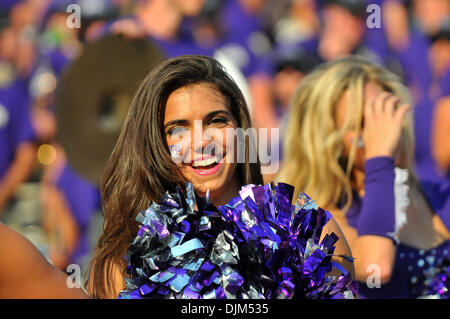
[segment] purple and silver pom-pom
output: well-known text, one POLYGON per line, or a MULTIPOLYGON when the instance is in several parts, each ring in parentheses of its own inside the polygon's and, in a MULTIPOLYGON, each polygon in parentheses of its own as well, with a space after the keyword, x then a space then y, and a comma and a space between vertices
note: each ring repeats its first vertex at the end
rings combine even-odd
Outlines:
POLYGON ((319 298, 353 298, 357 293, 357 284, 346 270, 332 259, 338 237, 334 233, 326 234, 320 243, 321 231, 331 217, 330 213, 320 208, 305 194, 300 194, 295 206, 291 205, 294 188, 287 184, 258 186, 248 185, 241 190, 240 195, 223 206, 215 207, 207 199, 196 197, 192 184, 187 183, 185 195, 180 188, 177 193, 166 193, 160 203, 154 203, 146 210, 138 214, 137 220, 142 224, 125 258, 128 264, 130 279, 126 279, 127 289, 120 293, 119 298, 234 299, 319 298), (329 272, 338 270, 338 275, 331 276, 329 272))

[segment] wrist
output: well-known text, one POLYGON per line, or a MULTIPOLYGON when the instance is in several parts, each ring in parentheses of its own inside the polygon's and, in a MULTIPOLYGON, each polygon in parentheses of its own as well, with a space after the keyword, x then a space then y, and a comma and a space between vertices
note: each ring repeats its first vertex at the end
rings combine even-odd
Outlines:
POLYGON ((393 152, 389 150, 384 149, 374 150, 366 149, 365 154, 365 158, 366 160, 379 157, 391 157, 393 156, 393 152))
POLYGON ((365 182, 373 181, 382 182, 394 183, 395 175, 395 167, 394 160, 392 156, 378 156, 376 157, 370 158, 365 161, 365 182))
POLYGON ((394 164, 394 159, 392 155, 378 155, 376 156, 375 156, 368 158, 365 159, 365 163, 380 162, 382 161, 387 162, 394 164))

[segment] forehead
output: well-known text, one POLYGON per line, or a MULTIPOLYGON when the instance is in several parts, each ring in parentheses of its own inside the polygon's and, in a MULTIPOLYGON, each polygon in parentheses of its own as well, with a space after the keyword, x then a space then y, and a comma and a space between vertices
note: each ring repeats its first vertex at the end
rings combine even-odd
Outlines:
POLYGON ((377 95, 384 91, 384 90, 382 87, 382 86, 375 82, 371 81, 367 83, 366 82, 364 89, 364 97, 366 101, 369 100, 370 100, 376 96, 377 95))
MULTIPOLYGON (((345 119, 349 116, 356 116, 357 113, 353 107, 349 88, 343 94, 341 98, 338 103, 337 114, 337 122, 339 126, 343 125, 345 119)), ((364 86, 364 99, 363 103, 365 105, 379 94, 384 91, 381 85, 372 81, 368 81, 364 86)))
POLYGON ((170 94, 166 104, 164 121, 167 122, 175 118, 190 119, 200 119, 211 112, 221 110, 229 111, 227 106, 226 99, 212 84, 201 84, 195 84, 182 87, 174 91, 170 94))
MULTIPOLYGON (((364 84, 364 90, 363 94, 365 102, 369 101, 379 94, 385 90, 376 82, 370 81, 364 84)), ((340 104, 345 104, 347 107, 349 103, 351 103, 350 91, 348 88, 343 94, 341 100, 340 99, 340 104)))

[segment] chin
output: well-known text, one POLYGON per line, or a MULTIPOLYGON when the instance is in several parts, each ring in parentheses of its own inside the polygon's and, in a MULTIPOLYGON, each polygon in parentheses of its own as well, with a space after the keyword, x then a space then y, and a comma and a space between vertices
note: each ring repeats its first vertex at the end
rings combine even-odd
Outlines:
POLYGON ((194 172, 193 173, 191 168, 187 168, 188 174, 184 174, 185 178, 194 185, 194 188, 199 196, 206 197, 207 192, 209 191, 209 196, 210 200, 214 202, 217 199, 223 197, 221 196, 228 192, 228 188, 233 186, 233 182, 232 180, 236 169, 235 165, 226 164, 222 167, 220 171, 213 175, 209 176, 200 176, 194 172))
POLYGON ((214 182, 210 183, 206 183, 194 184, 194 187, 199 195, 204 197, 209 190, 210 195, 211 199, 217 196, 217 193, 220 193, 221 189, 224 187, 224 183, 214 182))
POLYGON ((229 172, 226 168, 224 171, 218 173, 211 176, 200 176, 196 173, 192 172, 192 168, 183 168, 183 174, 187 181, 191 182, 194 186, 195 190, 202 196, 206 195, 207 191, 209 190, 211 196, 213 193, 220 192, 225 186, 226 188, 227 178, 229 172))

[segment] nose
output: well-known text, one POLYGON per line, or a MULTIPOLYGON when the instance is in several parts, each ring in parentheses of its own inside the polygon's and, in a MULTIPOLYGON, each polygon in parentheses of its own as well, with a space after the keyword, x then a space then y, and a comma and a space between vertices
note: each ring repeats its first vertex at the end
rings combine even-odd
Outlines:
POLYGON ((209 154, 215 147, 215 142, 217 135, 220 131, 209 128, 205 130, 202 124, 202 121, 195 121, 193 131, 194 133, 193 140, 191 144, 192 150, 194 154, 200 154, 205 155, 205 149, 209 155, 215 155, 213 154, 209 154))
POLYGON ((191 143, 191 147, 195 154, 202 150, 208 143, 206 136, 204 136, 203 131, 203 125, 201 120, 195 120, 194 122, 194 126, 192 130, 193 132, 193 137, 191 143))

